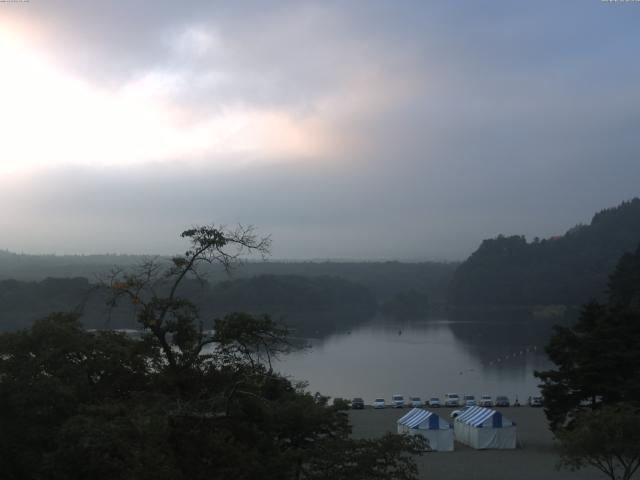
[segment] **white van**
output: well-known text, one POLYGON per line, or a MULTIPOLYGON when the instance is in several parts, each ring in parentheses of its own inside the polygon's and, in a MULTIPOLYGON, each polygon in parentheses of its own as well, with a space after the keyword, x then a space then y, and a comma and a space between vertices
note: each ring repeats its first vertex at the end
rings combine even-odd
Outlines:
POLYGON ((396 394, 392 396, 392 404, 393 408, 404 408, 405 405, 403 396, 398 394, 396 394))
POLYGON ((444 397, 444 406, 447 407, 456 407, 460 406, 460 396, 456 393, 446 393, 444 397))

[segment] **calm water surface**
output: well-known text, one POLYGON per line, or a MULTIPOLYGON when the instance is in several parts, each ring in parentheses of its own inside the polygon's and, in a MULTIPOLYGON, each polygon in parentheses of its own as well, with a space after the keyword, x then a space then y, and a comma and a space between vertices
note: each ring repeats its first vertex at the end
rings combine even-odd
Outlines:
POLYGON ((348 332, 336 333, 322 339, 310 339, 311 349, 291 354, 281 359, 278 367, 280 371, 295 380, 307 380, 312 392, 318 391, 325 395, 349 398, 361 395, 368 404, 376 397, 383 397, 389 401, 392 394, 398 393, 407 396, 420 396, 424 399, 433 396, 443 397, 445 392, 480 395, 508 395, 512 401, 517 395, 521 402, 538 391, 538 381, 533 375, 534 370, 546 369, 551 366, 543 350, 551 331, 550 325, 537 322, 511 322, 430 320, 402 323, 377 320, 348 332))

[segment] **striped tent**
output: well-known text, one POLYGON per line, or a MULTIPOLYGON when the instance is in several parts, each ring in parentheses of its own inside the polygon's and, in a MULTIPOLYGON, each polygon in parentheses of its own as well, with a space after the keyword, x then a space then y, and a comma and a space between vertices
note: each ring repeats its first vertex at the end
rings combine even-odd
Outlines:
POLYGON ((451 425, 436 414, 430 411, 418 408, 414 408, 402 417, 397 420, 397 432, 401 434, 420 435, 424 437, 428 442, 431 450, 436 451, 453 451, 453 431, 451 425))
POLYGON ((477 449, 512 449, 516 448, 516 425, 497 411, 492 409, 476 406, 466 408, 455 420, 454 425, 454 429, 456 440, 477 449))

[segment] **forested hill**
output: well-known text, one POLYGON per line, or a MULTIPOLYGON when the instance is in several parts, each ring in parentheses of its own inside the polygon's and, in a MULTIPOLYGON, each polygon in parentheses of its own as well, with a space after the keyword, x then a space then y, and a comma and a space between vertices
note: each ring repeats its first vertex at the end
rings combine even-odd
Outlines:
POLYGON ((503 236, 483 241, 479 248, 456 270, 450 286, 449 304, 460 306, 550 305, 554 304, 577 305, 595 298, 600 298, 606 293, 608 276, 624 253, 635 250, 640 243, 640 199, 635 198, 614 208, 605 209, 595 215, 589 225, 578 225, 568 231, 563 236, 529 242, 522 236, 503 236))
MULTIPOLYGON (((420 262, 414 263, 391 261, 348 262, 332 261, 251 261, 233 270, 232 280, 264 275, 293 275, 309 277, 323 276, 340 277, 357 283, 369 289, 379 302, 383 302, 403 292, 414 290, 427 295, 431 300, 438 301, 445 299, 448 285, 459 263, 431 262, 420 262)), ((114 267, 127 268, 139 264, 144 258, 138 255, 24 255, 0 250, 0 280, 11 279, 26 281, 40 281, 46 278, 67 278, 84 277, 93 282, 114 267)), ((228 274, 219 266, 215 266, 206 272, 208 281, 213 284, 230 279, 228 274)))

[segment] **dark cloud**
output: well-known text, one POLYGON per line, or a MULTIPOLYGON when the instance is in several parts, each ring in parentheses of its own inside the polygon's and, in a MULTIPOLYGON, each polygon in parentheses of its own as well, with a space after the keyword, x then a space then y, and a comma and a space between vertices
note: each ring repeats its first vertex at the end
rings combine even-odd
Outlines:
POLYGON ((232 104, 282 111, 301 117, 318 117, 328 126, 330 139, 341 145, 309 160, 269 157, 258 163, 224 155, 128 167, 50 167, 2 191, 6 248, 30 251, 105 251, 168 252, 179 247, 173 239, 181 228, 199 222, 252 223, 275 236, 275 256, 323 258, 464 258, 485 237, 502 233, 546 236, 561 233, 576 223, 588 221, 595 211, 639 194, 640 162, 637 130, 640 118, 640 63, 636 62, 640 8, 596 2, 348 2, 146 2, 33 2, 13 17, 40 30, 40 40, 64 67, 104 88, 116 90, 155 78, 170 84, 162 95, 197 118, 232 104))

